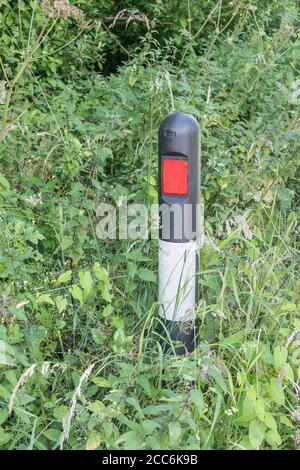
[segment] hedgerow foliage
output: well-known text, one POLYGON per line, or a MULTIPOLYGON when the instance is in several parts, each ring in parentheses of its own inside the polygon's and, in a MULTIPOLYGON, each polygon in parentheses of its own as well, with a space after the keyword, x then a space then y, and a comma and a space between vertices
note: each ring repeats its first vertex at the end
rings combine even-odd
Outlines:
POLYGON ((274 449, 300 448, 299 366, 300 316, 299 235, 299 188, 300 138, 299 131, 300 69, 299 6, 297 0, 244 2, 239 0, 135 1, 1 0, 0 5, 0 107, 1 111, 0 138, 0 447, 7 449, 274 449), (156 262, 156 241, 100 241, 95 234, 97 205, 103 201, 116 203, 122 194, 131 202, 156 203, 157 131, 161 119, 174 110, 194 114, 202 127, 202 197, 205 208, 205 242, 201 252, 200 287, 200 345, 193 355, 186 357, 164 356, 156 326, 157 317, 156 262))

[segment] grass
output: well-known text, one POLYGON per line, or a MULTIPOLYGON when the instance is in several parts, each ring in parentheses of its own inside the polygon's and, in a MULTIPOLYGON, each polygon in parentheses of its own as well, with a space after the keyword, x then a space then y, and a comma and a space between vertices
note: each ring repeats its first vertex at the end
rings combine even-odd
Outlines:
POLYGON ((0 99, 2 116, 0 148, 0 448, 9 449, 298 449, 300 440, 299 393, 300 289, 299 278, 299 105, 297 98, 299 63, 298 27, 299 13, 294 2, 231 6, 225 2, 201 3, 199 8, 189 1, 178 5, 178 21, 166 21, 169 5, 156 4, 154 17, 144 8, 149 22, 130 20, 128 27, 102 28, 94 18, 115 11, 115 1, 103 6, 92 0, 85 5, 84 15, 91 24, 82 28, 73 18, 49 18, 37 2, 26 9, 20 1, 16 12, 7 1, 0 7, 4 18, 0 28, 3 45, 0 65, 6 92, 0 99), (157 129, 162 119, 174 109, 195 115, 202 127, 202 199, 205 207, 203 229, 205 235, 200 254, 199 346, 194 353, 179 358, 167 335, 173 354, 165 354, 159 329, 157 294, 157 240, 100 240, 96 234, 98 204, 105 201, 116 205, 121 195, 131 203, 157 203, 157 129))

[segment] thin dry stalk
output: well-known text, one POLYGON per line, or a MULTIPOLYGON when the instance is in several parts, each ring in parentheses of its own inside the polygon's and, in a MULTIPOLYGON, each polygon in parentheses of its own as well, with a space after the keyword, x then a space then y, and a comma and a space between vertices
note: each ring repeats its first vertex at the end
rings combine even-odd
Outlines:
POLYGON ((32 376, 36 368, 37 364, 35 363, 25 370, 21 376, 20 377, 15 387, 14 388, 9 401, 8 408, 9 414, 11 414, 13 409, 14 401, 18 390, 25 385, 32 376))
POLYGON ((72 418, 74 417, 76 410, 77 399, 79 398, 81 394, 81 390, 84 382, 87 380, 91 373, 95 364, 91 364, 84 372, 80 378, 79 381, 78 385, 76 388, 71 400, 71 404, 68 415, 65 416, 63 420, 63 431, 60 438, 60 449, 63 449, 64 442, 68 440, 72 418))

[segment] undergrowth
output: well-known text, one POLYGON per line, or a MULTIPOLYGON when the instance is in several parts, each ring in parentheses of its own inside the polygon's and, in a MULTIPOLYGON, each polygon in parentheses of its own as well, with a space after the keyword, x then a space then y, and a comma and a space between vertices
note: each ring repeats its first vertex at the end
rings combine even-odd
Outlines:
POLYGON ((299 72, 300 68, 299 7, 296 1, 153 1, 106 2, 105 7, 95 0, 72 1, 0 1, 1 68, 0 97, 0 287, 0 447, 6 449, 295 449, 300 447, 300 394, 299 155, 299 72), (200 257, 199 347, 193 354, 181 357, 163 354, 157 315, 157 242, 153 240, 98 240, 96 208, 101 201, 117 204, 120 196, 149 205, 157 202, 157 132, 160 121, 174 109, 195 115, 202 127, 202 198, 205 209, 205 238, 200 257))

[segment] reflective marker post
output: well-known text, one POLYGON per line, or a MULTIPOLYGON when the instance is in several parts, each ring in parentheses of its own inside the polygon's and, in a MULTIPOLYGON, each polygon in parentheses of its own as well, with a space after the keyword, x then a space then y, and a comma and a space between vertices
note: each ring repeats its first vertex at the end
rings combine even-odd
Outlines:
POLYGON ((159 241, 159 313, 163 326, 161 334, 181 343, 182 347, 175 347, 176 354, 184 354, 191 351, 195 348, 197 331, 196 312, 198 300, 198 293, 197 276, 199 260, 200 216, 200 129, 196 120, 190 115, 175 112, 170 115, 161 123, 159 131, 159 210, 160 218, 159 241))

